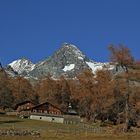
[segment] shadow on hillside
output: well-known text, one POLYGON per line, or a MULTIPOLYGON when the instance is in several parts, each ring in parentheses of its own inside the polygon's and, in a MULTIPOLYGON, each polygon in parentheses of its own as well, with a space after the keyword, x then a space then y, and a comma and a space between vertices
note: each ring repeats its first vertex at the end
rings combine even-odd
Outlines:
POLYGON ((19 123, 24 121, 18 120, 7 120, 5 121, 0 121, 0 125, 1 124, 7 123, 5 124, 11 123, 9 124, 15 123, 19 123))

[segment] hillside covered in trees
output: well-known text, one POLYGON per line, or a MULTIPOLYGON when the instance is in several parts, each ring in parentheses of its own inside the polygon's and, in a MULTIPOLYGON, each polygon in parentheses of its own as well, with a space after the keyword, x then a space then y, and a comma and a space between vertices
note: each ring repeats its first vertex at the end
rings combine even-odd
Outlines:
POLYGON ((45 78, 39 79, 36 83, 32 84, 29 80, 21 76, 13 77, 9 77, 3 68, 1 68, 0 73, 0 109, 10 108, 14 108, 16 104, 26 100, 32 100, 37 104, 46 101, 52 102, 54 104, 60 107, 61 109, 66 110, 69 103, 72 103, 72 106, 77 110, 81 117, 85 117, 87 121, 91 121, 96 122, 96 120, 100 120, 103 122, 107 120, 111 121, 113 126, 124 122, 124 131, 128 131, 132 126, 137 126, 140 118, 140 63, 133 58, 129 49, 122 45, 117 46, 110 45, 109 50, 111 54, 110 57, 111 64, 115 66, 115 73, 105 68, 98 70, 95 75, 91 70, 87 69, 80 73, 77 77, 73 78, 67 78, 64 76, 62 76, 58 79, 53 79, 51 75, 47 75, 45 78), (119 70, 121 67, 121 71, 119 70))

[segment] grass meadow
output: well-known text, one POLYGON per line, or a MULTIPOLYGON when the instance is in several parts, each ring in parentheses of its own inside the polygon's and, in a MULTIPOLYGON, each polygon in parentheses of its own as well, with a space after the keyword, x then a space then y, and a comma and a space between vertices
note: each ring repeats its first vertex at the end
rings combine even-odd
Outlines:
POLYGON ((39 121, 27 119, 20 119, 15 116, 10 116, 0 115, 0 130, 8 129, 13 128, 13 129, 30 130, 35 130, 39 131, 41 135, 40 137, 26 136, 0 136, 0 140, 140 140, 140 128, 135 131, 132 133, 124 134, 114 131, 114 129, 118 129, 114 127, 116 126, 109 126, 101 128, 98 123, 96 124, 86 124, 70 125, 66 124, 50 123, 43 121, 39 121))

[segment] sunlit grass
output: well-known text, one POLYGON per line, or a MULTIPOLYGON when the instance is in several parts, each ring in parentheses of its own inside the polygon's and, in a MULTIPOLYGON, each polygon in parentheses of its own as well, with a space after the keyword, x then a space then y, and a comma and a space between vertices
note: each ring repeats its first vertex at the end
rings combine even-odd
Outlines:
MULTIPOLYGON (((0 116, 0 129, 12 128, 19 129, 37 130, 40 131, 41 135, 41 137, 39 138, 28 136, 22 136, 4 137, 0 136, 0 140, 140 140, 140 134, 139 130, 137 134, 124 134, 118 135, 120 134, 101 133, 96 133, 85 131, 79 131, 81 128, 81 126, 77 125, 70 125, 54 123, 50 123, 43 121, 39 121, 27 119, 20 119, 14 116, 13 117, 9 116, 0 116)), ((100 124, 92 124, 91 126, 96 128, 100 124)), ((104 129, 108 129, 109 131, 109 127, 104 129)), ((114 129, 113 127, 112 129, 114 129)))

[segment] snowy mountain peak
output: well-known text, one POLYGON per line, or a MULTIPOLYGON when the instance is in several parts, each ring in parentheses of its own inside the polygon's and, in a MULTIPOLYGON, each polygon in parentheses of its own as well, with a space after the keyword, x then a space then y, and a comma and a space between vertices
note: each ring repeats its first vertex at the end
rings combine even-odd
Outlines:
POLYGON ((11 66, 13 70, 19 74, 25 73, 29 73, 28 72, 33 70, 35 66, 35 64, 34 64, 29 60, 25 58, 21 58, 21 59, 16 60, 9 64, 9 66, 11 66))
POLYGON ((68 43, 67 44, 66 42, 62 44, 62 49, 64 47, 69 48, 73 48, 78 49, 75 45, 68 43))
POLYGON ((26 77, 34 79, 38 79, 46 77, 48 75, 52 75, 52 77, 57 78, 58 78, 63 75, 66 77, 70 78, 74 78, 85 70, 88 69, 92 71, 94 73, 96 73, 97 70, 100 70, 105 68, 110 69, 110 70, 114 68, 108 63, 102 63, 96 62, 91 60, 79 50, 79 48, 72 44, 66 43, 64 43, 53 55, 48 58, 41 61, 36 64, 34 64, 29 60, 25 58, 21 58, 23 59, 16 60, 9 64, 14 71, 23 76, 26 77))
POLYGON ((74 56, 81 60, 85 59, 86 57, 80 50, 79 48, 72 44, 67 43, 63 43, 62 46, 59 51, 63 52, 65 56, 66 53, 66 55, 69 54, 76 55, 74 56))

